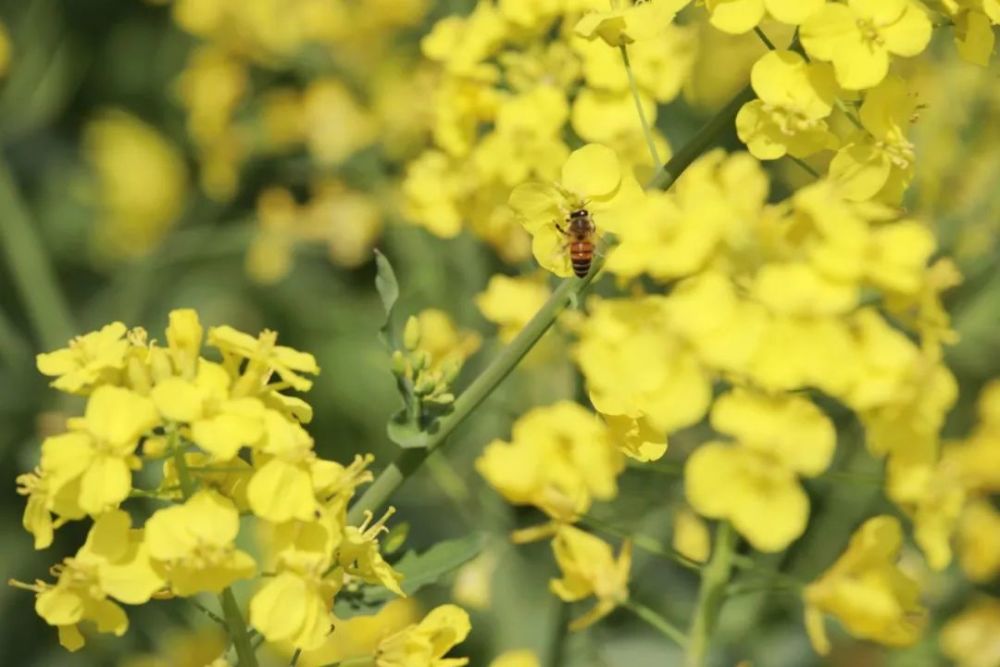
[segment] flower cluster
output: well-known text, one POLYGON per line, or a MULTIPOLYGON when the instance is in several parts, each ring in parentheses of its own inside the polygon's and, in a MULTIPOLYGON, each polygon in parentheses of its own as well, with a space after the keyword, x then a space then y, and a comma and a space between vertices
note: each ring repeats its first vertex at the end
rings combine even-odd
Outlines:
MULTIPOLYGON (((58 630, 61 644, 73 651, 84 644, 81 622, 94 623, 98 631, 122 635, 129 622, 121 604, 138 605, 153 599, 227 592, 230 584, 266 573, 249 602, 249 625, 269 642, 309 650, 321 646, 333 628, 332 603, 343 586, 363 584, 383 587, 399 596, 401 576, 380 554, 379 538, 390 512, 376 522, 369 511, 361 526, 349 523, 346 510, 358 486, 371 480, 370 456, 358 456, 347 466, 319 456, 305 427, 313 415, 308 403, 288 391, 307 392, 320 368, 312 355, 278 344, 276 332, 265 331, 255 337, 227 326, 204 328, 193 310, 172 311, 164 345, 149 339, 144 331, 115 323, 72 340, 67 348, 38 356, 38 366, 57 389, 86 397, 85 415, 68 420, 68 432, 45 438, 39 468, 18 478, 19 491, 28 497, 23 521, 39 549, 51 546, 54 530, 71 521, 93 519, 85 545, 52 569, 57 581, 18 585, 35 591, 38 615, 58 630), (152 499, 158 505, 139 526, 122 507, 130 498, 140 505, 152 499), (245 551, 241 515, 254 517, 260 549, 245 551), (202 354, 203 342, 217 351, 215 360, 202 354)), ((422 629, 384 640, 376 656, 410 650, 415 636, 433 631, 422 629)), ((440 656, 467 633, 468 620, 450 644, 436 639, 428 650, 440 656)), ((377 664, 396 664, 386 657, 376 657, 377 664)), ((437 623, 433 614, 420 626, 437 623)), ((442 627, 456 627, 449 619, 442 627)))
MULTIPOLYGON (((492 245, 506 261, 524 258, 529 249, 526 236, 506 203, 511 188, 533 178, 556 181, 568 207, 592 198, 590 205, 616 207, 611 201, 619 190, 628 191, 629 177, 607 171, 587 177, 588 159, 581 157, 566 162, 575 141, 568 139, 568 130, 581 140, 617 147, 625 164, 648 174, 656 167, 649 153, 620 54, 607 43, 626 44, 641 104, 650 122, 655 122, 656 104, 668 102, 678 96, 694 59, 694 31, 672 24, 671 19, 688 1, 662 0, 624 5, 608 13, 607 3, 572 0, 545 2, 493 2, 481 0, 467 17, 450 16, 438 22, 422 42, 423 55, 434 64, 438 85, 433 102, 432 145, 409 163, 403 186, 406 217, 441 237, 451 237, 468 228, 492 245)), ((559 206, 535 211, 534 224, 545 227, 545 235, 534 235, 534 254, 546 267, 557 260, 551 253, 560 241, 551 222, 559 217, 559 206)), ((653 136, 658 161, 670 156, 666 140, 654 129, 653 136)), ((611 213, 603 221, 610 226, 611 213)))

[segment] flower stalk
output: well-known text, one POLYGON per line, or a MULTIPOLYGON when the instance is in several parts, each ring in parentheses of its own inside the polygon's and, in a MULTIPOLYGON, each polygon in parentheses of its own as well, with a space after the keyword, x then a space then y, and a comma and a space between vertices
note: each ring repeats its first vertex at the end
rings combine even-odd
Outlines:
POLYGON ((733 565, 734 548, 736 541, 735 533, 728 522, 720 521, 717 525, 714 538, 714 546, 711 558, 702 570, 701 581, 697 603, 691 625, 685 663, 686 667, 702 667, 705 663, 712 634, 725 599, 733 565))

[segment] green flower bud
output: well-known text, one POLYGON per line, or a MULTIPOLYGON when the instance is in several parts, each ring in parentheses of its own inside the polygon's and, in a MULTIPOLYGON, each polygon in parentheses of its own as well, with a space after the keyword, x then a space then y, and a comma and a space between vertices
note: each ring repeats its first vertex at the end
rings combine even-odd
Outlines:
POLYGON ((407 321, 404 329, 403 340, 405 348, 410 351, 416 350, 420 343, 421 335, 420 325, 418 319, 414 316, 410 316, 407 321))

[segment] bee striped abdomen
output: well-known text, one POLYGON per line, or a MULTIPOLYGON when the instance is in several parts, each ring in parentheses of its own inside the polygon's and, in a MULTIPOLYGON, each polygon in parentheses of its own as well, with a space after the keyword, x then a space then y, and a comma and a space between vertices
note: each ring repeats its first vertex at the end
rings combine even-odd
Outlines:
POLYGON ((594 245, 589 241, 578 241, 570 244, 570 258, 574 273, 577 277, 582 278, 586 277, 589 273, 593 258, 594 252, 594 245))

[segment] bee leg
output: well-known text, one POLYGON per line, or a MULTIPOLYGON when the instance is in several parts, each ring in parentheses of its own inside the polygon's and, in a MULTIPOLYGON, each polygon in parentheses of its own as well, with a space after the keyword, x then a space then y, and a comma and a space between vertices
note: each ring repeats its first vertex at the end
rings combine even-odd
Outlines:
POLYGON ((568 235, 568 233, 562 228, 558 222, 556 222, 555 225, 556 229, 562 234, 564 235, 568 235))

